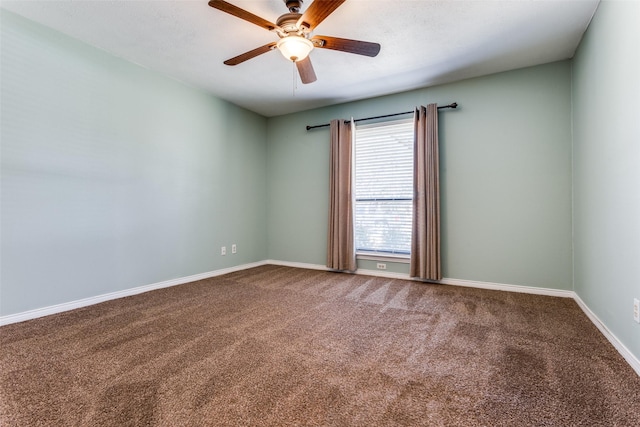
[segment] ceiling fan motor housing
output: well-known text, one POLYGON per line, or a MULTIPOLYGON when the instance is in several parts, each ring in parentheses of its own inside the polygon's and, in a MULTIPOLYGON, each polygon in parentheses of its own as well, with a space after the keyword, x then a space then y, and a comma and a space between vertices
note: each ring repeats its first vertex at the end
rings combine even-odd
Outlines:
POLYGON ((302 15, 299 13, 288 13, 283 15, 282 15, 277 19, 276 23, 287 35, 293 33, 297 33, 306 28, 299 28, 297 25, 298 20, 302 15))

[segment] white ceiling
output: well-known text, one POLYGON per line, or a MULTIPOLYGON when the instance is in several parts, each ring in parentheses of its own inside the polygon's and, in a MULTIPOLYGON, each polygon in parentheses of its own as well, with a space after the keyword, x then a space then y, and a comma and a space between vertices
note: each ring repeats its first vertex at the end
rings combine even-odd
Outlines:
MULTIPOLYGON (((268 117, 338 103, 382 95, 570 58, 573 54, 600 0, 471 0, 348 0, 315 29, 315 34, 377 42, 382 46, 380 54, 374 58, 316 48, 310 55, 318 78, 317 82, 307 85, 300 83, 293 65, 277 51, 270 52, 233 67, 224 65, 223 61, 254 48, 277 40, 277 36, 255 25, 209 7, 206 0, 112 0, 108 1, 76 0, 48 1, 2 0, 2 7, 123 58, 209 92, 219 97, 268 117)), ((233 4, 273 22, 281 15, 288 12, 282 0, 227 0, 233 4)), ((310 4, 312 0, 306 0, 303 9, 310 4)))

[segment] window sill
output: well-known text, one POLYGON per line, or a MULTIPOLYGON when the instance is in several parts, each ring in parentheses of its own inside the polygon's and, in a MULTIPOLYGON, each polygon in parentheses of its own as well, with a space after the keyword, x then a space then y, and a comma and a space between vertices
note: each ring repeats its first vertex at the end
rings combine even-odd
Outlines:
POLYGON ((356 253, 356 259, 359 260, 384 261, 389 262, 393 262, 406 264, 410 263, 410 255, 383 254, 363 252, 359 252, 361 253, 356 253))

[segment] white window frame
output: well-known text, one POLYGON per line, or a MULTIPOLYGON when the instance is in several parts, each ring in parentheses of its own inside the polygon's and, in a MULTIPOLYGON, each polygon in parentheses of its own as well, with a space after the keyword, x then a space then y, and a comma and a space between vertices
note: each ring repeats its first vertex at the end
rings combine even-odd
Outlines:
MULTIPOLYGON (((354 187, 353 191, 354 203, 354 226, 356 255, 358 259, 381 260, 404 263, 409 263, 411 242, 411 207, 413 203, 413 118, 407 119, 398 119, 356 126, 354 140, 354 187), (404 231, 400 231, 400 235, 405 235, 401 240, 406 248, 403 252, 396 247, 385 248, 378 247, 373 250, 367 250, 358 247, 361 239, 357 234, 360 228, 358 212, 359 210, 358 201, 369 202, 374 202, 378 200, 388 202, 397 201, 404 205, 401 209, 405 211, 402 217, 401 226, 404 231), (382 156, 387 155, 390 162, 396 162, 395 170, 399 167, 399 174, 393 176, 395 182, 399 176, 401 181, 397 189, 398 193, 393 193, 394 183, 388 180, 389 184, 369 197, 363 195, 362 187, 358 186, 358 178, 363 176, 370 178, 366 173, 359 174, 358 152, 362 141, 358 139, 359 133, 368 138, 374 128, 381 130, 380 134, 373 136, 369 142, 375 145, 370 150, 381 150, 382 156), (398 147, 403 147, 411 152, 407 157, 407 152, 395 151, 394 144, 398 147), (399 140, 394 140, 395 136, 389 132, 394 132, 394 127, 398 129, 399 140), (407 222, 407 207, 409 214, 407 222)), ((384 165, 378 164, 383 178, 390 178, 389 169, 385 170, 384 165)), ((370 159, 373 152, 361 155, 370 159)), ((376 168, 375 159, 371 164, 376 168)), ((367 190, 363 193, 369 192, 374 190, 367 190)), ((371 187, 377 187, 374 183, 371 187)))

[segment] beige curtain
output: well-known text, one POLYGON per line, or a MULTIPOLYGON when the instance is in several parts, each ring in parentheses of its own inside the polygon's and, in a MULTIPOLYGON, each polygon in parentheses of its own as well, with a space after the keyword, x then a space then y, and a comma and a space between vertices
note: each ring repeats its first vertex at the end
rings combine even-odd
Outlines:
POLYGON ((436 104, 430 104, 426 107, 421 107, 416 110, 415 118, 414 147, 414 190, 412 236, 410 267, 410 276, 428 280, 442 280, 440 252, 440 216, 439 175, 438 124, 438 112, 436 104))
POLYGON ((352 148, 352 124, 343 120, 332 120, 330 124, 331 141, 330 146, 330 192, 327 258, 327 267, 331 269, 355 271, 356 267, 354 244, 353 204, 352 197, 352 165, 353 161, 352 148))

